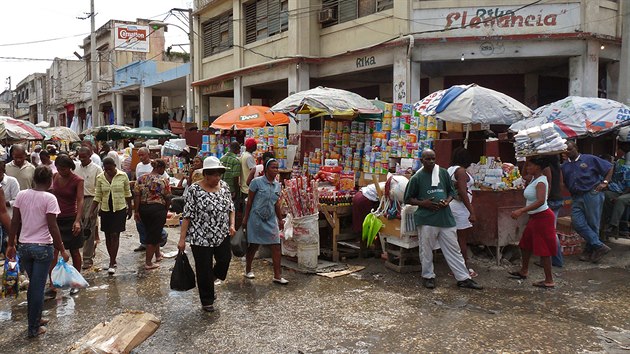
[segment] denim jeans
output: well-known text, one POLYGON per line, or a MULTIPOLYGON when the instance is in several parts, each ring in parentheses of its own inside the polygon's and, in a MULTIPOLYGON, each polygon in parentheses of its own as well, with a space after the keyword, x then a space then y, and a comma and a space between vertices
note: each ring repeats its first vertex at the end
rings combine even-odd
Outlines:
MULTIPOLYGON (((563 256, 562 249, 558 235, 556 233, 557 245, 557 254, 554 256, 552 256, 552 265, 558 267, 563 267, 563 256)), ((563 201, 550 200, 547 202, 549 207, 553 212, 555 216, 555 221, 557 226, 557 221, 560 210, 563 204, 563 201)))
POLYGON ((605 197, 603 192, 590 191, 581 195, 573 195, 572 210, 572 226, 586 242, 586 247, 584 251, 591 252, 603 246, 599 238, 599 233, 602 209, 605 197))
MULTIPOLYGON (((139 236, 140 243, 143 245, 146 245, 146 233, 144 225, 140 222, 136 222, 136 225, 139 236)), ((161 234, 162 239, 161 246, 166 243, 168 235, 167 231, 163 229, 162 230, 162 236, 161 234)))
POLYGON ((29 278, 29 285, 27 293, 28 329, 28 334, 32 336, 36 335, 39 329, 44 300, 44 293, 46 282, 48 278, 48 271, 53 259, 53 245, 27 244, 19 244, 18 249, 21 269, 25 270, 29 278))

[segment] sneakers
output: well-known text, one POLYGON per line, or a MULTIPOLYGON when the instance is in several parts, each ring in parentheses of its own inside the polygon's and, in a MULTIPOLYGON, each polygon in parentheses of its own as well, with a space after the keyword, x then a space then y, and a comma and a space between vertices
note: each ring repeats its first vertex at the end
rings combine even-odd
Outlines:
POLYGON ((465 280, 457 282, 457 286, 461 288, 467 288, 476 290, 480 290, 484 288, 479 284, 477 283, 473 280, 469 278, 465 280))
POLYGON ((592 257, 593 251, 585 248, 582 253, 579 257, 579 260, 585 262, 590 262, 592 257))
POLYGON ((134 249, 133 251, 136 252, 141 252, 146 251, 146 249, 145 245, 142 245, 141 243, 141 245, 134 249))
POLYGON ((591 262, 596 263, 598 263, 606 254, 610 252, 611 248, 604 244, 602 244, 602 246, 598 249, 592 252, 591 262))
POLYGON ((254 273, 250 271, 251 272, 246 272, 248 273, 244 274, 244 277, 249 279, 253 279, 255 278, 255 274, 254 273))
POLYGON ((69 295, 75 295, 79 293, 80 289, 76 288, 71 288, 69 293, 71 294, 69 295))
POLYGON ((434 289, 436 285, 435 284, 435 278, 423 278, 423 286, 428 289, 434 289))
POLYGON ((289 281, 281 277, 280 279, 276 278, 273 278, 272 282, 278 284, 282 285, 286 285, 290 282, 289 281))
POLYGON ((116 272, 116 266, 112 267, 109 267, 108 270, 107 269, 109 275, 114 275, 116 272))

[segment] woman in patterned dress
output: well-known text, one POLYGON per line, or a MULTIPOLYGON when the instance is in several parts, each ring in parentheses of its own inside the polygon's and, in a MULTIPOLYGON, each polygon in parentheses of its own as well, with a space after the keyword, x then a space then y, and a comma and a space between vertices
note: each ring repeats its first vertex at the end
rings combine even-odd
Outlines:
POLYGON ((255 276, 251 269, 253 260, 260 244, 271 246, 273 270, 274 273, 273 282, 277 284, 284 285, 288 284, 288 281, 282 277, 281 260, 281 249, 279 233, 279 229, 282 225, 279 199, 281 190, 281 185, 276 179, 278 172, 278 160, 271 158, 264 163, 264 175, 259 177, 254 178, 249 186, 249 192, 243 224, 247 226, 247 236, 249 244, 246 255, 246 268, 244 276, 249 279, 253 279, 255 276))
POLYGON ((215 299, 214 284, 215 279, 225 280, 227 275, 231 258, 230 236, 235 235, 235 210, 228 184, 221 179, 226 169, 217 157, 208 157, 203 162, 203 180, 189 186, 186 195, 178 249, 184 252, 186 240, 190 243, 195 263, 197 283, 202 309, 209 312, 214 311, 213 303, 215 299), (213 266, 213 257, 216 262, 213 266))

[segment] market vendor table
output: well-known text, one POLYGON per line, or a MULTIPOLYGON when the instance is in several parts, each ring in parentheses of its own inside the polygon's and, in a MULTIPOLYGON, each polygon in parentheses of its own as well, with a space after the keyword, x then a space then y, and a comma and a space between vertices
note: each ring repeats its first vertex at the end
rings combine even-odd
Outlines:
POLYGON ((332 260, 338 263, 340 254, 338 249, 337 240, 340 234, 340 218, 350 216, 352 215, 352 206, 321 205, 320 204, 319 210, 325 217, 328 223, 332 228, 332 260))
POLYGON ((511 218, 511 212, 525 205, 525 199, 523 195, 523 190, 515 190, 494 191, 476 190, 473 191, 473 204, 475 211, 477 222, 474 224, 472 233, 468 240, 469 243, 497 247, 497 252, 496 256, 497 264, 500 264, 502 248, 511 244, 518 244, 528 219, 526 214, 515 220, 511 218))

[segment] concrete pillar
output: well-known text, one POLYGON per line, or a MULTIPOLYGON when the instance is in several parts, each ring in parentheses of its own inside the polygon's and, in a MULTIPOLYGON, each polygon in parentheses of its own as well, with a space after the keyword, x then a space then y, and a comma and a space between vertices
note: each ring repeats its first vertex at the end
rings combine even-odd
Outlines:
POLYGON ((535 73, 528 73, 524 75, 524 102, 529 108, 534 109, 538 107, 538 90, 539 88, 538 83, 539 75, 535 73))
POLYGON ((621 58, 618 79, 619 88, 618 101, 626 104, 630 104, 630 25, 630 0, 623 0, 619 3, 621 7, 620 11, 623 15, 622 31, 621 33, 622 39, 621 58))
POLYGON ((606 90, 607 98, 610 99, 622 102, 620 99, 620 85, 624 84, 619 82, 620 62, 611 62, 606 65, 606 73, 607 77, 606 80, 606 90))
POLYGON ((209 100, 209 96, 207 96, 203 95, 199 101, 199 108, 200 110, 199 115, 200 119, 198 122, 198 126, 201 130, 201 128, 207 128, 209 125, 209 113, 210 109, 209 100))
MULTIPOLYGON (((310 89, 310 69, 308 64, 302 63, 298 63, 296 64, 289 64, 288 69, 289 70, 288 77, 288 95, 298 92, 310 89)), ((297 126, 292 123, 290 124, 289 129, 290 133, 297 133, 309 129, 309 115, 298 115, 297 118, 299 122, 297 126)))
POLYGON ((115 101, 114 99, 115 105, 115 112, 116 124, 120 125, 124 125, 124 118, 123 99, 123 95, 119 93, 118 93, 116 94, 115 95, 115 101))
POLYGON ((152 118, 153 111, 152 108, 152 89, 150 88, 140 87, 140 120, 139 127, 149 126, 149 127, 153 125, 152 118))
POLYGON ((575 57, 571 57, 569 60, 569 95, 572 95, 588 97, 598 97, 598 91, 599 59, 600 44, 599 41, 593 40, 587 40, 585 44, 584 50, 582 55, 575 57))
POLYGON ((242 107, 251 103, 251 87, 244 87, 242 82, 242 78, 243 77, 239 76, 234 78, 234 108, 242 107))
POLYGON ((444 77, 433 77, 429 78, 429 93, 432 93, 441 90, 445 89, 444 84, 444 77))
POLYGON ((409 74, 409 68, 407 64, 407 47, 401 47, 395 49, 393 68, 393 103, 410 103, 408 93, 410 85, 409 74))
POLYGON ((420 94, 421 90, 421 63, 414 61, 409 61, 410 71, 410 96, 409 103, 415 103, 419 101, 423 98, 420 94))

